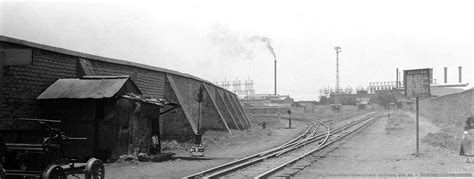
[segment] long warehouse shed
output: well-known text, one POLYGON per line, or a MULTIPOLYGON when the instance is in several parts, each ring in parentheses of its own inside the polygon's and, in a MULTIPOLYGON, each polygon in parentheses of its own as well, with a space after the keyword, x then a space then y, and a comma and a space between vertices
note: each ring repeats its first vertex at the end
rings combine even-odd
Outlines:
POLYGON ((208 81, 188 74, 153 66, 88 54, 31 42, 4 36, 0 36, 0 73, 0 119, 39 118, 45 117, 45 113, 37 97, 59 79, 76 79, 88 76, 127 76, 138 88, 143 97, 157 98, 178 103, 180 107, 164 114, 159 117, 159 131, 163 139, 171 139, 184 141, 192 139, 194 135, 206 130, 244 130, 250 127, 250 123, 237 97, 234 93, 215 85, 208 81), (198 102, 197 95, 201 91, 203 95, 202 102, 198 102), (201 105, 202 116, 198 117, 201 105))

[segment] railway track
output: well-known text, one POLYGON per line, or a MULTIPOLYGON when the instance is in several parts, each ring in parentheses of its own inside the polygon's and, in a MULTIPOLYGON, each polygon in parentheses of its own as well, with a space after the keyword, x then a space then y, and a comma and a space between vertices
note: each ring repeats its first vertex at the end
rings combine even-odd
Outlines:
POLYGON ((355 124, 347 127, 342 127, 346 129, 344 129, 337 131, 332 132, 329 138, 324 142, 318 144, 319 145, 313 149, 308 151, 302 155, 301 155, 270 169, 258 175, 254 176, 254 178, 282 177, 291 177, 293 176, 316 161, 320 156, 312 156, 319 151, 334 143, 351 134, 358 131, 374 122, 379 116, 371 116, 369 118, 355 124))
MULTIPOLYGON (((331 119, 321 119, 321 122, 326 123, 333 123, 341 121, 366 114, 368 113, 358 113, 356 114, 352 114, 341 116, 331 119)), ((278 117, 276 115, 266 114, 261 114, 259 115, 254 115, 252 116, 259 117, 270 118, 274 118, 278 117)), ((297 117, 291 117, 292 120, 306 121, 310 120, 309 119, 297 117)), ((289 118, 285 116, 281 116, 282 119, 287 119, 289 118)))
POLYGON ((362 115, 358 118, 352 116, 353 120, 352 121, 348 121, 336 127, 330 127, 330 124, 341 121, 350 119, 352 117, 344 117, 322 122, 306 121, 308 125, 307 129, 300 135, 294 139, 286 143, 272 149, 234 161, 197 173, 184 177, 185 178, 205 178, 234 177, 245 177, 266 178, 275 174, 287 168, 293 168, 293 172, 286 172, 282 174, 278 176, 291 176, 299 170, 309 165, 307 164, 299 164, 316 152, 369 124, 377 118, 375 113, 370 113, 368 114, 362 115))

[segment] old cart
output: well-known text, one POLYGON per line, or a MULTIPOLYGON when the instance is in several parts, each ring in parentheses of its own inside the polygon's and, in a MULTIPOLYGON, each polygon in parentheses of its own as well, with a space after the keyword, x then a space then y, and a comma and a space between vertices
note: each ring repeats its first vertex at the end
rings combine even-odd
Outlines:
POLYGON ((60 178, 67 178, 67 176, 76 176, 83 175, 87 178, 104 178, 105 171, 104 166, 101 160, 95 158, 91 158, 87 161, 82 163, 73 158, 68 158, 65 152, 62 144, 66 141, 77 140, 85 140, 85 138, 75 138, 69 137, 62 131, 49 125, 52 123, 57 123, 62 122, 56 120, 34 119, 18 119, 13 122, 31 122, 39 124, 40 128, 35 128, 21 129, 17 128, 7 129, 0 129, 0 178, 41 178, 45 179, 60 178))

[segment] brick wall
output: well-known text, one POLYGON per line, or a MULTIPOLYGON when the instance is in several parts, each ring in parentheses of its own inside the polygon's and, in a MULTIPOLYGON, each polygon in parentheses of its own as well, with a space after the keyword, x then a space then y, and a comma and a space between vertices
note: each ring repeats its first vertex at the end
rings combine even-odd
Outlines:
MULTIPOLYGON (((5 66, 3 72, 4 79, 3 82, 3 103, 4 109, 0 115, 1 118, 37 117, 41 118, 43 115, 36 101, 36 97, 57 80, 61 78, 76 78, 87 75, 94 75, 117 76, 128 75, 141 91, 144 96, 166 99, 183 104, 183 109, 178 109, 161 117, 160 125, 162 130, 160 130, 164 138, 174 139, 190 139, 194 134, 190 121, 195 125, 197 121, 199 105, 194 99, 193 95, 204 82, 189 77, 157 71, 132 65, 112 63, 111 60, 97 60, 96 57, 80 55, 76 56, 78 52, 65 53, 71 55, 44 50, 36 45, 32 47, 28 47, 24 45, 18 45, 6 42, 0 42, 0 48, 33 48, 33 60, 31 65, 19 66, 5 66), (174 76, 178 91, 183 99, 179 102, 166 81, 166 74, 174 76), (185 115, 184 110, 188 112, 189 116, 185 115)), ((227 128, 224 122, 225 119, 230 128, 236 128, 235 123, 229 124, 233 116, 240 129, 245 129, 245 116, 239 110, 240 105, 233 96, 234 94, 211 85, 207 85, 209 88, 209 98, 213 98, 215 103, 209 100, 203 103, 203 129, 224 130, 227 128), (216 89, 221 91, 223 99, 221 99, 217 96, 216 89), (224 104, 228 105, 229 110, 223 106, 214 106, 224 104), (223 118, 217 113, 219 109, 223 118)), ((51 49, 57 49, 52 46, 51 49)))
POLYGON ((250 122, 249 122, 245 112, 241 105, 241 104, 238 99, 237 95, 233 94, 230 94, 231 98, 233 99, 233 103, 235 107, 237 112, 240 116, 243 123, 245 127, 245 128, 249 128, 250 126, 250 122))
POLYGON ((429 117, 440 119, 453 120, 451 121, 463 122, 469 116, 474 114, 474 98, 473 93, 474 89, 470 89, 465 91, 453 94, 438 97, 420 101, 419 108, 420 106, 420 114, 429 117))
POLYGON ((209 85, 205 85, 205 90, 204 92, 209 95, 203 102, 202 105, 203 113, 202 117, 203 121, 203 126, 205 130, 226 130, 228 129, 228 125, 223 118, 221 111, 217 107, 215 96, 215 90, 213 87, 209 87, 209 85))
POLYGON ((159 98, 163 98, 164 94, 165 77, 165 73, 158 72, 150 70, 135 67, 116 64, 106 63, 108 62, 92 61, 91 59, 91 63, 94 74, 89 75, 97 75, 114 76, 127 75, 131 77, 132 81, 137 85, 144 96, 159 98))
MULTIPOLYGON (((181 107, 172 111, 160 116, 160 132, 162 139, 167 140, 171 140, 186 141, 190 140, 194 136, 194 132, 192 128, 190 123, 187 118, 182 107, 181 107)), ((164 97, 165 99, 173 101, 178 101, 177 95, 172 88, 168 80, 165 84, 164 97)))
POLYGON ((234 104, 231 99, 229 94, 227 93, 225 93, 223 94, 224 98, 224 102, 228 105, 230 112, 234 118, 235 122, 236 122, 240 129, 244 129, 246 128, 242 120, 238 114, 234 104))
POLYGON ((237 130, 239 129, 238 125, 231 113, 229 107, 230 104, 225 103, 225 101, 223 95, 221 95, 225 92, 221 89, 217 89, 216 87, 215 95, 216 103, 218 107, 222 113, 224 119, 229 127, 229 128, 237 130))
MULTIPOLYGON (((42 115, 36 101, 36 97, 59 78, 69 78, 76 77, 77 73, 77 58, 71 56, 54 53, 37 49, 33 49, 33 60, 31 65, 11 66, 5 66, 3 72, 3 99, 4 107, 1 115, 5 118, 32 117, 38 117, 42 115)), ((4 43, 0 43, 1 44, 0 48, 27 48, 25 47, 4 43)))

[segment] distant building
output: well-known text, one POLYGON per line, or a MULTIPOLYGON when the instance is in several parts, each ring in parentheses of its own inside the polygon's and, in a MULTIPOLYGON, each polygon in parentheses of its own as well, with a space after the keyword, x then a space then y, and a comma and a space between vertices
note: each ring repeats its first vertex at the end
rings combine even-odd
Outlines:
POLYGON ((294 99, 292 98, 288 95, 283 95, 265 94, 256 94, 251 98, 241 99, 240 101, 245 104, 243 105, 250 106, 290 106, 294 103, 294 99))
MULTIPOLYGON (((373 94, 379 91, 391 91, 397 87, 396 82, 394 81, 387 81, 385 82, 370 82, 368 88, 368 92, 369 94, 373 94)), ((401 86, 400 83, 399 86, 401 86)))
POLYGON ((294 103, 297 103, 297 105, 304 106, 309 106, 313 105, 318 104, 318 101, 298 101, 294 103))

